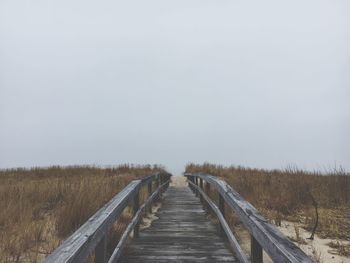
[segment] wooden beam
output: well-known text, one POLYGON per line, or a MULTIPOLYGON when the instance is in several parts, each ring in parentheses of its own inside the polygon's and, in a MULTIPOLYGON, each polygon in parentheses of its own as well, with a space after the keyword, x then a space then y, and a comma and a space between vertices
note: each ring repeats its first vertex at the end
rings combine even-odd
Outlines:
MULTIPOLYGON (((225 218, 225 203, 224 199, 220 193, 219 194, 219 209, 223 217, 225 218)), ((224 232, 224 230, 221 226, 221 231, 224 232)))
POLYGON ((224 199, 220 193, 219 194, 219 207, 220 211, 225 218, 225 203, 224 199))
POLYGON ((97 263, 103 263, 107 262, 107 237, 106 234, 98 244, 95 249, 95 255, 94 262, 97 263))
MULTIPOLYGON (((134 197, 133 206, 134 218, 139 209, 139 192, 137 192, 137 193, 134 197)), ((135 227, 134 228, 134 236, 135 238, 139 237, 139 223, 136 223, 135 227)))
MULTIPOLYGON (((203 179, 201 178, 199 178, 199 186, 202 190, 203 188, 203 179)), ((203 202, 203 199, 201 194, 200 197, 200 201, 203 202)))
MULTIPOLYGON (((152 194, 152 185, 153 181, 150 181, 148 184, 148 196, 150 197, 152 194)), ((148 207, 148 212, 151 213, 152 213, 152 205, 151 203, 148 207)))
POLYGON ((210 195, 210 185, 207 181, 205 184, 205 192, 209 197, 210 195))
POLYGON ((251 234, 251 262, 254 263, 263 263, 263 252, 262 248, 256 239, 251 234))

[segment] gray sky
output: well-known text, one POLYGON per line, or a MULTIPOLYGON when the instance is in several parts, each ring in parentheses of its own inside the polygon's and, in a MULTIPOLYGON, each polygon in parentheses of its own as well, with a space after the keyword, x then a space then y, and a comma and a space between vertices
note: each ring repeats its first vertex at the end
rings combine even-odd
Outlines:
POLYGON ((28 1, 0 0, 0 167, 34 166, 78 164, 161 163, 174 173, 182 172, 187 162, 209 162, 267 168, 282 168, 290 164, 309 169, 321 169, 341 165, 350 171, 350 0, 247 1, 243 0, 145 0, 110 1, 62 0, 58 1, 38 0, 28 1))

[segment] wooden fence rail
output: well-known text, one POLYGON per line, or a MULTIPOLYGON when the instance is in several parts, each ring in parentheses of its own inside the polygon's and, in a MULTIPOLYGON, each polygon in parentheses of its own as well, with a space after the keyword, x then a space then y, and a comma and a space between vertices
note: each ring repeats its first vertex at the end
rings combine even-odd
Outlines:
POLYGON ((305 253, 290 241, 273 225, 268 222, 251 204, 246 201, 224 181, 210 175, 202 173, 197 173, 193 174, 184 174, 188 179, 190 186, 195 193, 201 197, 201 200, 205 200, 218 217, 223 231, 227 236, 230 244, 240 262, 248 262, 247 258, 230 229, 225 219, 225 203, 232 209, 249 232, 251 236, 251 262, 255 263, 259 263, 263 262, 263 249, 267 253, 274 262, 314 262, 305 253), (219 195, 219 208, 209 197, 209 193, 210 189, 214 189, 218 191, 219 195), (206 183, 204 188, 203 180, 206 183))
POLYGON ((140 180, 135 180, 130 183, 104 206, 98 211, 74 233, 67 239, 50 255, 46 258, 44 262, 49 263, 58 262, 62 263, 75 262, 84 262, 88 256, 95 251, 95 262, 102 263, 107 262, 117 262, 118 259, 131 231, 134 231, 134 236, 137 237, 139 229, 139 221, 146 208, 151 206, 152 201, 169 186, 170 178, 171 175, 167 173, 158 173, 146 177, 140 180), (107 259, 107 235, 113 224, 121 215, 125 207, 133 200, 134 216, 121 238, 110 259, 107 259), (148 198, 141 206, 139 202, 139 190, 146 185, 148 186, 148 198), (154 181, 157 187, 152 188, 154 181))

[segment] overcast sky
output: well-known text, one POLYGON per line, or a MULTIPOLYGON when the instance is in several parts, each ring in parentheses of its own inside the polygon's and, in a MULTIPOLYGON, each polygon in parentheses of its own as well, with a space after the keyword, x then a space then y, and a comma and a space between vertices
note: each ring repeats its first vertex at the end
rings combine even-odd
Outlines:
POLYGON ((123 163, 157 163, 165 165, 171 172, 180 173, 188 162, 208 162, 266 168, 281 168, 294 164, 306 169, 322 169, 341 165, 350 171, 350 0, 247 1, 243 0, 115 0, 111 1, 63 0, 0 0, 0 167, 37 166, 79 164, 111 165, 123 163))

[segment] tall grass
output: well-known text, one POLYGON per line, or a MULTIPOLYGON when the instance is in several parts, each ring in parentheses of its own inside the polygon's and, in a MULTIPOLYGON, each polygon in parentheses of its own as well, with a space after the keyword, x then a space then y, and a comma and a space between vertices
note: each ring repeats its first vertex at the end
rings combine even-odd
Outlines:
POLYGON ((335 170, 327 173, 313 172, 309 172, 293 168, 288 168, 284 170, 271 170, 253 169, 233 166, 227 167, 205 163, 204 165, 188 164, 185 171, 190 173, 199 172, 205 172, 222 178, 228 183, 248 201, 251 203, 267 217, 278 224, 283 219, 298 220, 306 224, 306 228, 311 229, 314 223, 315 217, 312 200, 313 197, 318 204, 320 216, 320 224, 318 230, 320 235, 350 239, 350 175, 343 170, 335 170))
MULTIPOLYGON (((4 170, 0 171, 0 262, 39 262, 56 248, 60 242, 71 234, 102 206, 127 185, 130 181, 151 173, 163 170, 160 166, 134 166, 124 165, 112 168, 84 167, 78 166, 4 170)), ((116 224, 115 229, 121 229, 116 224)))

